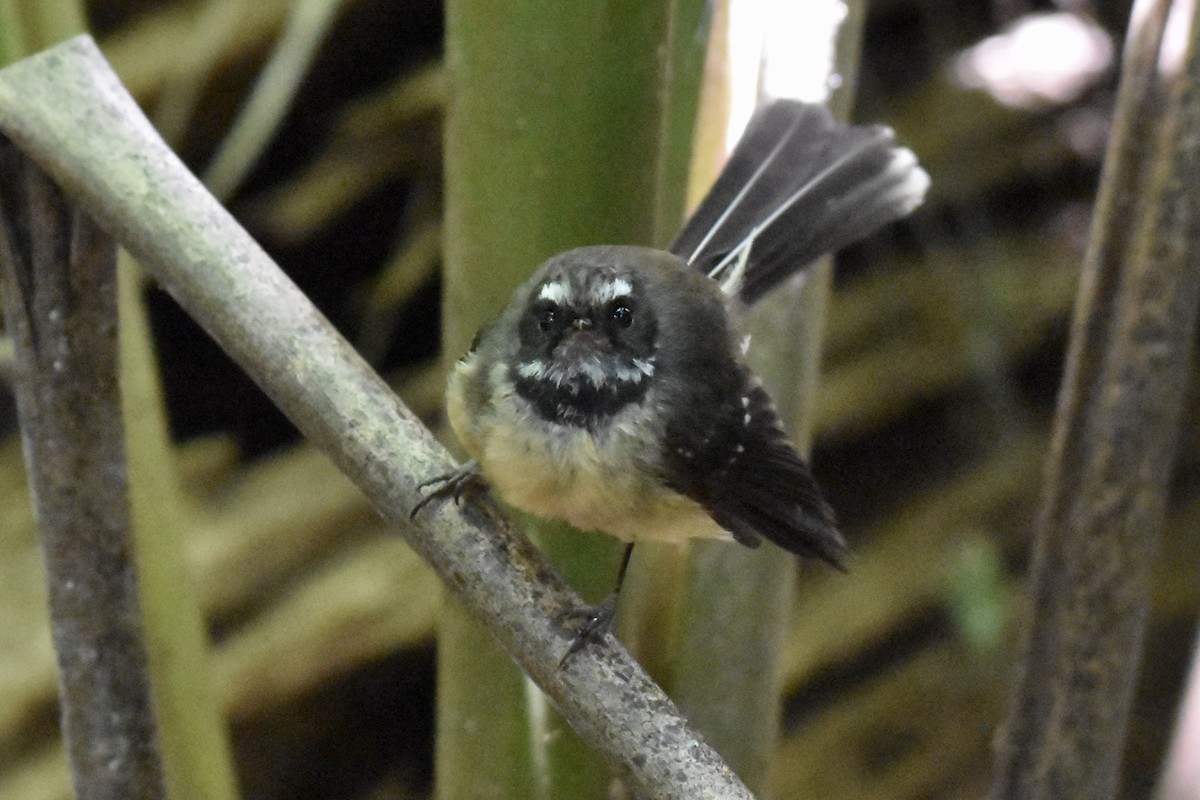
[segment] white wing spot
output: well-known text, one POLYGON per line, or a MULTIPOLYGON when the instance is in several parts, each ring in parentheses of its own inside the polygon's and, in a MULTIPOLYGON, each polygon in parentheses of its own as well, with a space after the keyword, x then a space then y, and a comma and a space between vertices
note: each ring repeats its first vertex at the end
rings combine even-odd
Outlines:
POLYGON ((547 371, 547 367, 544 361, 540 360, 535 360, 531 362, 525 362, 518 365, 517 372, 522 377, 530 379, 540 379, 544 377, 547 371))
POLYGON ((653 359, 640 359, 634 358, 633 362, 636 368, 641 371, 647 377, 654 375, 655 368, 653 359))
POLYGON ((906 215, 921 205, 930 186, 930 177, 919 165, 915 155, 908 148, 896 148, 891 154, 885 175, 895 184, 889 193, 889 197, 900 209, 902 215, 906 215))

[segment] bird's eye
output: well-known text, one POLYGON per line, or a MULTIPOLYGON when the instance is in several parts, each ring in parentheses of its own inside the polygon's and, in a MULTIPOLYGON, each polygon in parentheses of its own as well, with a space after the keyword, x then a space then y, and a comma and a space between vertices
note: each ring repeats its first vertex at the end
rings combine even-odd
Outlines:
POLYGON ((628 328, 633 322, 634 317, 632 308, 628 302, 619 300, 612 305, 611 318, 620 328, 628 328))
POLYGON ((535 311, 535 316, 539 329, 544 332, 548 332, 555 328, 558 322, 559 314, 557 306, 552 304, 541 307, 535 311))

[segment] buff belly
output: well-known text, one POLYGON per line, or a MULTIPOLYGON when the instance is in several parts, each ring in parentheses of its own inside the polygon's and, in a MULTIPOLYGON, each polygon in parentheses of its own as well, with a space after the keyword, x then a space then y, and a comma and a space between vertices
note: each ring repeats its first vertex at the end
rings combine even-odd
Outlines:
POLYGON ((605 450, 589 432, 577 429, 557 431, 550 446, 549 438, 509 429, 494 429, 486 442, 481 463, 485 477, 504 501, 538 516, 563 520, 580 529, 603 531, 626 541, 650 539, 676 541, 697 537, 729 538, 696 502, 644 479, 637 466, 605 450))

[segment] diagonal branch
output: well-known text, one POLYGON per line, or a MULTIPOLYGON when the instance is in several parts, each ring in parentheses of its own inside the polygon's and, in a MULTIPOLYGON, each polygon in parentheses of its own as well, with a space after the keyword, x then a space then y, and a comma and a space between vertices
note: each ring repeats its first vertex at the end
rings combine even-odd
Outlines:
POLYGON ((446 452, 246 233, 163 144, 87 36, 0 71, 0 130, 4 131, 145 264, 148 270, 265 390, 300 429, 333 459, 435 570, 462 604, 478 616, 578 731, 637 792, 658 798, 749 798, 747 790, 679 714, 671 702, 613 639, 606 648, 587 648, 563 671, 557 665, 572 636, 555 620, 560 611, 580 602, 537 551, 488 505, 430 508, 421 528, 410 523, 407 513, 419 499, 418 480, 447 470, 446 452))

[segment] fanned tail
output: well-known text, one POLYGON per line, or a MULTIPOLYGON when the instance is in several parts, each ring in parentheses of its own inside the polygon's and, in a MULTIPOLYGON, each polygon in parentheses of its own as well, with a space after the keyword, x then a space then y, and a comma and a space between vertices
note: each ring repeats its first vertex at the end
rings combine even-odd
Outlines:
POLYGON ((749 304, 823 254, 838 250, 881 226, 906 216, 921 203, 930 180, 909 149, 895 147, 893 131, 883 126, 849 126, 837 123, 823 106, 781 99, 756 112, 715 184, 669 249, 693 266, 721 283, 723 290, 749 304))

